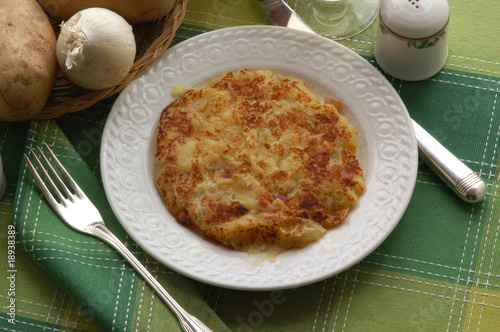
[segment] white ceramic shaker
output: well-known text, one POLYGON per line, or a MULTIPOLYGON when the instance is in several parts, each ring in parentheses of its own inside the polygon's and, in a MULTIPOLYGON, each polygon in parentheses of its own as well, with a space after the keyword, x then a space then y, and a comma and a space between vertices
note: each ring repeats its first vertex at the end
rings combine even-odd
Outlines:
POLYGON ((0 200, 1 200, 5 192, 6 186, 6 177, 3 168, 2 159, 0 154, 0 200))
POLYGON ((396 78, 407 81, 417 81, 426 79, 438 73, 444 65, 448 56, 448 25, 450 14, 449 6, 447 0, 382 0, 379 15, 379 25, 375 47, 375 57, 378 64, 386 73, 396 78))

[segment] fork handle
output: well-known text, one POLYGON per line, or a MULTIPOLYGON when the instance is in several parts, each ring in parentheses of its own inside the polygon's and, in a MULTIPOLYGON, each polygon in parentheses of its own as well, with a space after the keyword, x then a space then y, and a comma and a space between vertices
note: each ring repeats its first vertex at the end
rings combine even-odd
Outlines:
POLYGON ((104 224, 94 224, 90 229, 91 233, 97 237, 110 245, 121 254, 159 295, 162 299, 173 311, 179 320, 184 331, 189 332, 213 332, 207 327, 201 321, 184 310, 150 273, 142 264, 128 249, 104 224))

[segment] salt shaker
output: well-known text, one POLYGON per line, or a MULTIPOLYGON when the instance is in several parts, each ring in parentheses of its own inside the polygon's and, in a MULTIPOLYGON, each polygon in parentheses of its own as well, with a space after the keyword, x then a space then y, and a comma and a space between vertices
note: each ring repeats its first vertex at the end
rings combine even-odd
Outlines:
POLYGON ((6 177, 3 168, 2 159, 0 154, 0 200, 1 200, 5 192, 6 186, 6 177))
POLYGON ((378 64, 386 73, 396 78, 407 81, 417 81, 426 79, 438 73, 444 65, 448 56, 448 24, 450 16, 450 10, 447 0, 382 0, 379 15, 379 25, 375 47, 375 57, 378 64))

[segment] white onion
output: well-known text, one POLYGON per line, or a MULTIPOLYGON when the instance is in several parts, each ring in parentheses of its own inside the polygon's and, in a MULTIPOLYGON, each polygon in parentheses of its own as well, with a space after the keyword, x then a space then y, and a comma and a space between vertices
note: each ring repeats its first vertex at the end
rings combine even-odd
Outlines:
POLYGON ((57 58, 59 65, 69 79, 81 87, 94 90, 105 89, 116 85, 126 76, 134 62, 136 50, 135 40, 131 25, 119 15, 112 11, 102 8, 88 8, 75 14, 66 22, 61 22, 61 32, 58 38, 56 48, 57 58))

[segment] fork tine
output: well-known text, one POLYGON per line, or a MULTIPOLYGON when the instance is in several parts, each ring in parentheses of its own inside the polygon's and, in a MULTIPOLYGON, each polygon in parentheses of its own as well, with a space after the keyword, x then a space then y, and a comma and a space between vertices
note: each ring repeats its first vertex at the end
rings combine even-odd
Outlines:
MULTIPOLYGON (((79 186, 78 186, 76 182, 67 171, 59 160, 50 148, 44 141, 43 143, 44 147, 46 148, 49 153, 51 158, 54 162, 54 163, 66 180, 74 191, 77 196, 82 199, 86 197, 86 196, 79 186)), ((57 176, 57 177, 66 190, 68 190, 67 188, 59 177, 57 176)), ((57 175, 55 171, 51 166, 53 172, 57 175)), ((44 155, 43 152, 42 155, 44 155)), ((44 158, 46 158, 45 155, 44 158)))
MULTIPOLYGON (((24 158, 35 180, 42 191, 43 194, 52 206, 56 206, 60 204, 54 197, 49 189, 44 182, 27 155, 24 153, 24 158)), ((48 177, 45 168, 41 164, 39 160, 31 150, 31 153, 34 157, 38 166, 42 169, 42 171, 47 178, 51 181, 48 177)), ((56 188, 55 192, 58 193, 58 197, 61 198, 60 193, 56 188)))
MULTIPOLYGON (((43 175, 48 183, 50 188, 55 195, 56 195, 59 200, 60 203, 64 203, 67 197, 67 188, 65 188, 64 184, 61 186, 66 190, 64 191, 66 195, 65 197, 61 191, 60 192, 60 187, 57 186, 52 177, 50 174, 51 172, 60 183, 60 179, 54 171, 51 165, 47 164, 49 168, 49 170, 45 167, 37 156, 32 150, 33 159, 34 159, 37 165, 43 174, 43 175)), ((42 154, 42 156, 46 163, 47 161, 46 157, 42 154)))
POLYGON ((72 195, 73 195, 62 180, 59 175, 55 170, 49 160, 41 149, 40 147, 37 147, 38 150, 40 155, 46 164, 49 170, 49 171, 47 173, 51 172, 52 176, 48 178, 50 179, 54 178, 57 183, 59 189, 61 187, 64 192, 65 196, 71 199, 72 195))

